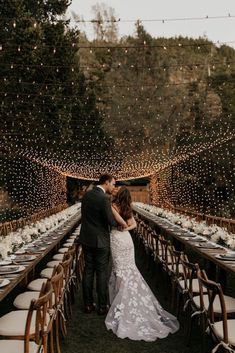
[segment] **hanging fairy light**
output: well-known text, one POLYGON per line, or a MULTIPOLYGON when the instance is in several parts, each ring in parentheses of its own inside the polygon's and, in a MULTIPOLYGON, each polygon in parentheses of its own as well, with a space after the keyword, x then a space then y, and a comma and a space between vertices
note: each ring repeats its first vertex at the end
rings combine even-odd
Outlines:
MULTIPOLYGON (((223 79, 226 84, 234 85, 233 71, 235 62, 223 58, 199 57, 204 48, 210 48, 213 44, 202 40, 189 44, 180 39, 171 44, 167 39, 153 46, 142 40, 139 46, 126 43, 108 46, 106 42, 103 46, 70 44, 71 50, 79 49, 85 52, 84 59, 80 56, 80 69, 84 71, 88 80, 98 70, 104 73, 107 69, 106 80, 97 80, 96 87, 97 107, 102 115, 104 130, 111 140, 113 149, 106 137, 100 140, 100 131, 92 117, 85 119, 77 114, 76 119, 70 120, 71 101, 75 105, 80 95, 88 106, 91 87, 87 86, 85 95, 75 90, 76 82, 73 77, 68 81, 64 82, 48 79, 48 71, 57 76, 67 69, 76 75, 76 65, 58 65, 57 57, 62 46, 59 42, 49 46, 42 43, 32 42, 19 45, 14 43, 2 43, 0 48, 2 52, 14 51, 16 55, 14 62, 2 62, 0 66, 4 71, 1 92, 4 115, 0 130, 4 138, 0 143, 0 148, 6 156, 14 155, 14 165, 2 158, 1 170, 8 172, 12 170, 12 180, 5 175, 4 188, 15 208, 19 211, 21 216, 52 207, 65 202, 66 192, 66 177, 94 180, 102 173, 109 172, 113 174, 120 180, 149 177, 151 181, 152 202, 164 207, 177 206, 211 212, 216 214, 229 212, 229 201, 234 190, 232 179, 231 151, 230 146, 234 137, 233 131, 224 125, 224 120, 231 117, 232 107, 230 98, 222 101, 221 96, 226 88, 222 81, 219 93, 213 91, 211 78, 221 69, 229 74, 223 79), (183 56, 175 64, 142 61, 132 53, 137 50, 141 52, 156 50, 167 59, 172 47, 180 58, 186 48, 194 50, 197 56, 193 62, 186 62, 183 56), (196 121, 198 117, 195 112, 198 99, 203 107, 199 125, 203 126, 208 116, 215 120, 203 135, 201 130, 191 132, 187 124, 187 120, 196 121), (18 60, 26 49, 36 55, 43 47, 53 54, 50 63, 42 60, 30 63, 18 60), (60 121, 65 123, 72 129, 76 127, 80 137, 60 134, 60 121), (110 57, 112 53, 116 59, 111 62, 94 61, 94 57, 102 51, 110 57), (96 148, 102 142, 106 149, 103 153, 97 153, 96 148), (53 106, 60 102, 60 110, 53 115, 53 106), (138 76, 147 72, 147 78, 139 83, 138 76), (228 167, 222 168, 224 155, 228 156, 225 162, 228 167), (199 77, 203 71, 208 71, 208 76, 199 77), (77 148, 76 142, 82 142, 83 148, 77 148), (163 80, 159 82, 158 73, 161 72, 163 80), (198 197, 200 188, 204 188, 204 192, 198 197), (24 164, 26 173, 20 172, 24 164), (183 138, 179 137, 179 132, 183 131, 183 138), (82 133, 84 127, 90 128, 82 133), (42 123, 33 125, 37 120, 42 123), (178 139, 180 144, 174 143, 178 139), (34 78, 30 78, 33 72, 34 78)), ((36 22, 29 22, 35 29, 39 26, 36 22)), ((12 25, 16 29, 16 21, 12 25)))

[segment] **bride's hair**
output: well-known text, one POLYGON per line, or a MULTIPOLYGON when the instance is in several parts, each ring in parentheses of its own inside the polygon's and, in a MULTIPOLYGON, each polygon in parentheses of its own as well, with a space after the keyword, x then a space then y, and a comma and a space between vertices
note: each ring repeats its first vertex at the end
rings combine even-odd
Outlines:
POLYGON ((116 196, 115 201, 115 205, 116 203, 120 210, 120 215, 122 216, 124 220, 127 220, 131 218, 132 216, 132 209, 131 204, 132 202, 131 195, 128 189, 124 186, 122 186, 119 190, 116 196))

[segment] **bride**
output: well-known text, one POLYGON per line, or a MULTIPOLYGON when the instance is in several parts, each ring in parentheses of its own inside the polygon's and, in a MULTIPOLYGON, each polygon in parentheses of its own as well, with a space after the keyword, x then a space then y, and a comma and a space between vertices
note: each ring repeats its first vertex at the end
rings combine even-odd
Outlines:
POLYGON ((105 320, 106 327, 114 332, 120 338, 128 338, 134 340, 154 341, 158 338, 164 338, 170 333, 176 332, 179 328, 179 324, 176 318, 164 310, 159 303, 145 281, 137 268, 135 263, 133 242, 129 231, 136 227, 136 222, 133 216, 131 205, 131 197, 129 191, 126 187, 121 187, 118 192, 112 206, 112 210, 117 223, 120 224, 120 219, 125 220, 128 226, 123 230, 113 229, 111 233, 111 250, 113 262, 113 266, 109 284, 109 292, 111 305, 105 320))

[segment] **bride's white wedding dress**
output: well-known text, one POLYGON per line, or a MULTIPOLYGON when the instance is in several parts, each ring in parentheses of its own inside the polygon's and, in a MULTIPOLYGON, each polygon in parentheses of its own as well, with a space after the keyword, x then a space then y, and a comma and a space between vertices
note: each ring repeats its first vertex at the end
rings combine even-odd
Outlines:
POLYGON ((170 333, 176 332, 179 328, 179 324, 176 318, 164 310, 159 303, 137 268, 135 262, 133 242, 129 231, 123 231, 113 230, 111 233, 111 250, 113 262, 113 267, 110 279, 109 290, 111 306, 107 315, 105 322, 107 329, 111 329, 119 338, 128 338, 134 340, 154 341, 158 338, 164 338, 170 333))

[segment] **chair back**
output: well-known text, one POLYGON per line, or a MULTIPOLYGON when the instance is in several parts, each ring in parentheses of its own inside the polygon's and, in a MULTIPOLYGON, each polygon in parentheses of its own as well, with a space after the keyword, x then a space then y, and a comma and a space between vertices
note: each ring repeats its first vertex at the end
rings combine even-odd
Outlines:
POLYGON ((145 225, 144 221, 140 219, 138 223, 137 224, 137 231, 139 236, 142 237, 144 232, 144 225, 145 225))
POLYGON ((71 274, 72 270, 73 258, 70 252, 69 251, 65 254, 64 261, 60 264, 63 266, 64 276, 65 284, 69 281, 71 274))
POLYGON ((179 267, 180 263, 182 266, 182 258, 184 255, 185 254, 181 251, 176 251, 172 244, 171 246, 168 247, 168 250, 170 254, 171 260, 171 264, 169 264, 169 268, 172 274, 176 278, 182 277, 182 271, 180 274, 179 267))
POLYGON ((153 230, 152 229, 151 236, 151 247, 154 257, 154 259, 159 259, 160 240, 158 239, 160 239, 160 235, 155 232, 157 231, 153 230))
POLYGON ((159 238, 160 248, 160 252, 161 256, 160 257, 163 263, 167 264, 168 262, 168 254, 169 256, 168 248, 171 244, 170 241, 167 240, 162 237, 159 238))
POLYGON ((181 258, 182 263, 183 267, 183 274, 184 286, 184 290, 188 293, 190 297, 193 297, 193 279, 197 278, 197 272, 199 269, 199 265, 196 263, 190 263, 186 255, 182 255, 181 258))
POLYGON ((153 251, 152 250, 152 229, 150 225, 148 224, 146 224, 145 229, 145 242, 148 249, 149 250, 153 251))
POLYGON ((76 244, 76 266, 75 271, 76 269, 76 274, 78 281, 81 281, 83 276, 83 273, 85 265, 84 256, 82 248, 82 246, 78 244, 76 244))
POLYGON ((47 338, 52 328, 53 323, 53 319, 51 315, 52 305, 52 295, 53 289, 49 279, 47 282, 42 285, 42 288, 38 299, 33 299, 30 304, 26 321, 25 332, 24 344, 25 352, 29 352, 29 344, 31 336, 30 333, 30 326, 31 328, 33 314, 36 313, 35 328, 35 342, 40 345, 43 344, 44 352, 48 351, 47 350, 47 338))
POLYGON ((54 292, 55 303, 54 304, 56 308, 60 303, 61 299, 62 301, 63 293, 63 278, 64 272, 63 267, 60 263, 57 267, 56 265, 55 268, 54 274, 51 278, 51 282, 54 292))
POLYGON ((221 286, 220 283, 217 283, 206 278, 203 278, 202 274, 198 270, 197 276, 198 276, 200 292, 200 297, 201 309, 205 310, 205 312, 207 312, 208 323, 212 330, 213 332, 213 326, 215 319, 215 317, 213 308, 213 304, 217 296, 219 297, 219 301, 220 303, 222 316, 223 326, 223 340, 227 345, 228 343, 228 334, 227 313, 226 308, 223 291, 221 286), (207 309, 204 304, 203 295, 203 288, 207 290, 208 297, 209 301, 209 305, 207 309))

